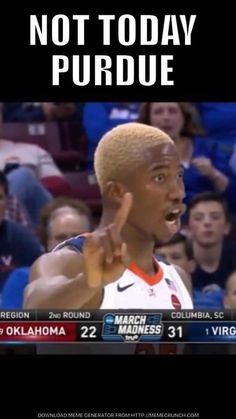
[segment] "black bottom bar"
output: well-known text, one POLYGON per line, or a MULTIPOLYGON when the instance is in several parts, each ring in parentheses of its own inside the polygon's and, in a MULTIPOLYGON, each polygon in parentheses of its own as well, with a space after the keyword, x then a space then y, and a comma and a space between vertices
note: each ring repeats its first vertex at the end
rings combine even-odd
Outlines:
POLYGON ((234 377, 236 370, 236 361, 235 357, 211 356, 170 356, 156 357, 148 356, 126 357, 88 357, 84 356, 56 357, 18 357, 5 357, 6 372, 1 374, 3 383, 2 388, 1 407, 7 411, 6 417, 12 417, 37 418, 38 412, 98 412, 124 412, 128 413, 141 412, 145 413, 145 418, 152 418, 151 414, 166 412, 199 413, 199 418, 231 417, 229 413, 232 408, 234 386, 223 385, 228 377, 229 370, 234 377), (20 378, 12 385, 12 376, 20 378), (9 390, 12 403, 8 402, 9 390), (206 405, 211 406, 208 413, 206 405))

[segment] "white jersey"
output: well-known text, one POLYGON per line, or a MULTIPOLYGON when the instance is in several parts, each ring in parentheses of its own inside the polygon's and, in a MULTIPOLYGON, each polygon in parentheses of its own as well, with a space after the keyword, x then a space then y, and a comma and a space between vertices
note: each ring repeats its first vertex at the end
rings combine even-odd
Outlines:
MULTIPOLYGON (((193 304, 188 291, 183 281, 174 267, 153 257, 156 267, 156 271, 155 275, 148 275, 139 268, 135 264, 131 264, 129 268, 125 270, 122 276, 115 282, 104 287, 104 297, 100 308, 109 310, 118 309, 131 309, 144 310, 153 309, 160 310, 168 309, 170 310, 193 309, 193 304)), ((104 342, 89 344, 81 343, 69 344, 39 344, 37 351, 40 354, 97 354, 178 354, 183 352, 184 344, 165 343, 126 343, 121 344, 104 342)), ((83 237, 81 236, 66 242, 77 251, 81 251, 81 245, 83 241, 83 237)), ((57 249, 62 247, 60 244, 57 249)))
MULTIPOLYGON (((109 310, 116 309, 158 309, 177 310, 186 309, 193 309, 193 304, 189 293, 183 281, 174 267, 166 262, 157 260, 153 255, 153 262, 157 272, 153 275, 148 275, 133 262, 118 280, 104 287, 104 297, 100 308, 109 310)), ((64 247, 69 246, 78 252, 82 253, 85 235, 81 235, 64 242, 57 246, 54 251, 64 247)))
POLYGON ((134 264, 124 271, 123 275, 116 281, 108 285, 104 289, 104 298, 100 308, 103 309, 167 309, 171 310, 178 309, 193 309, 193 304, 186 286, 174 267, 163 262, 158 261, 154 258, 154 262, 156 265, 156 274, 152 276, 146 274, 134 264))
MULTIPOLYGON (((157 273, 153 276, 148 276, 137 267, 133 265, 123 273, 123 275, 115 282, 106 286, 101 309, 159 309, 168 309, 172 310, 177 309, 192 309, 193 305, 189 294, 182 280, 173 266, 168 265, 163 262, 157 261, 158 268, 157 273)), ((51 344, 37 344, 37 354, 87 354, 85 355, 106 354, 146 355, 175 354, 182 354, 184 349, 184 344, 166 343, 168 344, 148 343, 111 343, 104 342, 100 343, 79 343, 67 344, 63 343, 51 344)))

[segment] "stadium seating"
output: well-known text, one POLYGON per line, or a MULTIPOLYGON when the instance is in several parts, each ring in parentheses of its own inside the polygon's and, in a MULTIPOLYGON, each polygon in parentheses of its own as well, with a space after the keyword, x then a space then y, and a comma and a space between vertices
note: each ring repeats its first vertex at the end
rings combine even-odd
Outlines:
POLYGON ((53 122, 31 123, 15 122, 13 123, 3 123, 1 129, 1 138, 11 140, 15 142, 23 142, 32 144, 36 144, 48 151, 62 170, 78 170, 83 168, 86 159, 87 143, 86 137, 82 131, 80 123, 76 122, 53 122))
POLYGON ((92 210, 93 214, 100 214, 101 210, 101 197, 99 189, 96 178, 94 174, 83 171, 84 172, 65 172, 65 176, 70 185, 72 192, 72 197, 82 200, 88 204, 92 210))

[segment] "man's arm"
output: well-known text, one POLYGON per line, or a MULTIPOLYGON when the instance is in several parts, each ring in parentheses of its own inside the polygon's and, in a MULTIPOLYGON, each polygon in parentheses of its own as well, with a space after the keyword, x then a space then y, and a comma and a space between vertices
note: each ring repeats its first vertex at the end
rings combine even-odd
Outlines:
POLYGON ((101 304, 103 296, 103 292, 102 288, 91 288, 85 280, 82 270, 82 256, 76 252, 66 249, 41 256, 32 266, 29 285, 25 289, 23 305, 25 309, 83 309, 85 305, 87 309, 92 309, 99 308, 101 304))
POLYGON ((103 288, 108 284, 116 281, 123 273, 126 268, 130 263, 130 259, 126 244, 122 240, 120 233, 126 221, 132 205, 133 199, 131 193, 127 193, 123 196, 121 205, 114 218, 113 223, 105 227, 95 231, 86 237, 83 246, 83 253, 81 254, 69 249, 62 249, 49 254, 44 255, 36 261, 31 270, 31 281, 25 292, 24 304, 24 308, 33 309, 90 309, 100 307, 103 295, 103 288))

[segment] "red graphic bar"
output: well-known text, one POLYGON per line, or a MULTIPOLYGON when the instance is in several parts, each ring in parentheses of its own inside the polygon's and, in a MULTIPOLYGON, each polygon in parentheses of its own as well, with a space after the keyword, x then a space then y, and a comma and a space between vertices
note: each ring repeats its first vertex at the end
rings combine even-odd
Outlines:
POLYGON ((0 342, 14 342, 18 341, 31 342, 61 342, 76 341, 76 329, 77 325, 76 323, 62 322, 19 322, 0 322, 0 342))

